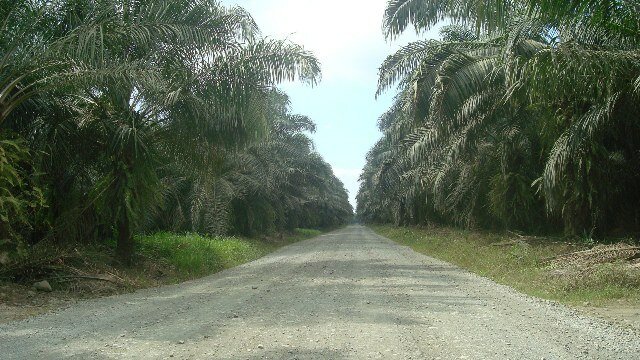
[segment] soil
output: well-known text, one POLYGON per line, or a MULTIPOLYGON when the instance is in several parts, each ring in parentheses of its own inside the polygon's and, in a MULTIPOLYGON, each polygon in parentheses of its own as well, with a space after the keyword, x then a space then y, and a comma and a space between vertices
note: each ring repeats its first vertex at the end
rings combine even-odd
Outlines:
POLYGON ((636 305, 623 302, 616 304, 609 304, 605 307, 582 306, 577 309, 588 315, 604 319, 619 326, 628 327, 632 328, 639 332, 640 332, 640 308, 636 305))

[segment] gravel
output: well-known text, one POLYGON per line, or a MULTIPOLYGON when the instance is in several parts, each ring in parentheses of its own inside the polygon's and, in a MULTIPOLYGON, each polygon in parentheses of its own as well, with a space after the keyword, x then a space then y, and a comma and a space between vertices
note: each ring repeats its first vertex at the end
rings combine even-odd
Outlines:
POLYGON ((365 358, 430 359, 636 359, 640 351, 640 335, 633 330, 582 315, 562 305, 525 296, 511 289, 398 245, 361 226, 350 227, 286 247, 257 261, 195 281, 123 295, 82 302, 60 311, 0 326, 0 357, 10 359, 48 359, 71 358, 119 359, 123 358, 226 359, 357 359, 365 358))

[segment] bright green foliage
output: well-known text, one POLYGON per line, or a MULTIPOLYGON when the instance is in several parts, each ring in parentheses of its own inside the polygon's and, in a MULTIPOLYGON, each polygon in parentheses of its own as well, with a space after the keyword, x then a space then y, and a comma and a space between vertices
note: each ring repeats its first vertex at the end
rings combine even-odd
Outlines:
POLYGON ((633 232, 640 227, 640 212, 636 205, 640 199, 640 121, 640 48, 637 3, 622 1, 589 0, 563 2, 543 1, 389 1, 384 26, 392 37, 412 24, 419 29, 429 28, 445 16, 455 23, 442 29, 441 41, 421 41, 410 44, 387 58, 380 70, 379 93, 398 83, 396 103, 379 121, 384 136, 370 152, 362 178, 358 213, 364 220, 407 224, 434 221, 469 227, 513 228, 534 231, 565 229, 566 234, 633 232))
POLYGON ((204 237, 198 234, 178 235, 171 233, 160 233, 150 236, 139 236, 135 238, 141 254, 155 258, 165 259, 188 277, 196 277, 229 268, 260 257, 266 253, 257 243, 242 239, 230 237, 204 237))
POLYGON ((197 234, 178 235, 173 233, 162 232, 146 236, 136 236, 136 246, 141 255, 163 260, 175 267, 182 278, 175 280, 182 280, 196 278, 239 265, 259 258, 273 251, 280 246, 319 235, 320 231, 308 229, 297 229, 293 235, 288 235, 283 242, 268 242, 236 237, 208 237, 197 234))
POLYGON ((299 226, 334 226, 349 220, 351 212, 346 192, 329 168, 312 150, 311 142, 304 133, 314 126, 308 118, 300 128, 294 122, 304 118, 289 114, 287 97, 274 89, 279 82, 298 80, 312 85, 321 77, 318 60, 300 46, 286 41, 262 39, 250 14, 238 7, 228 8, 209 0, 104 0, 0 1, 1 26, 0 39, 0 81, 4 89, 0 95, 0 128, 9 129, 24 139, 33 156, 32 163, 42 174, 42 184, 49 207, 47 216, 54 229, 36 229, 32 232, 59 242, 86 242, 117 238, 117 253, 125 263, 131 260, 134 234, 145 229, 162 230, 175 229, 215 234, 267 232, 299 226), (280 124, 290 120, 291 129, 280 124), (300 216, 289 221, 291 213, 300 216), (327 210, 316 215, 316 209, 327 210))

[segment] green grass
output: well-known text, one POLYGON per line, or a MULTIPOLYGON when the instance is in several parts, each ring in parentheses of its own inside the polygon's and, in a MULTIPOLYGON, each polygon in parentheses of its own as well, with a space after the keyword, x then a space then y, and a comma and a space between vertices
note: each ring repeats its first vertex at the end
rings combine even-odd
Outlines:
POLYGON ((598 306, 604 306, 612 302, 621 303, 640 304, 640 271, 631 269, 625 264, 617 263, 600 265, 586 270, 577 268, 553 269, 548 267, 545 259, 561 254, 584 249, 584 245, 556 242, 544 239, 532 242, 527 245, 519 244, 504 246, 491 245, 511 240, 508 236, 493 233, 469 231, 446 228, 424 229, 387 226, 372 226, 377 233, 409 247, 418 252, 449 262, 473 272, 531 295, 575 305, 586 302, 598 306))
POLYGON ((200 277, 243 264, 257 259, 285 245, 313 237, 322 233, 321 231, 308 229, 297 229, 291 234, 285 235, 277 239, 252 239, 233 237, 209 237, 196 234, 187 234, 183 235, 165 232, 136 237, 137 253, 154 262, 159 262, 172 267, 176 270, 172 276, 174 281, 180 281, 200 277))

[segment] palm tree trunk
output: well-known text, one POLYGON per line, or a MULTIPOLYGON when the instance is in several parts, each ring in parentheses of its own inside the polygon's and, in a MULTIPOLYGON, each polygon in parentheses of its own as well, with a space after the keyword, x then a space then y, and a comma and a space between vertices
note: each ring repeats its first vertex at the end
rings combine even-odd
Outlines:
POLYGON ((129 218, 126 213, 123 212, 118 222, 118 234, 116 250, 116 255, 119 261, 126 266, 130 266, 132 263, 132 258, 133 254, 134 246, 131 228, 129 218))

